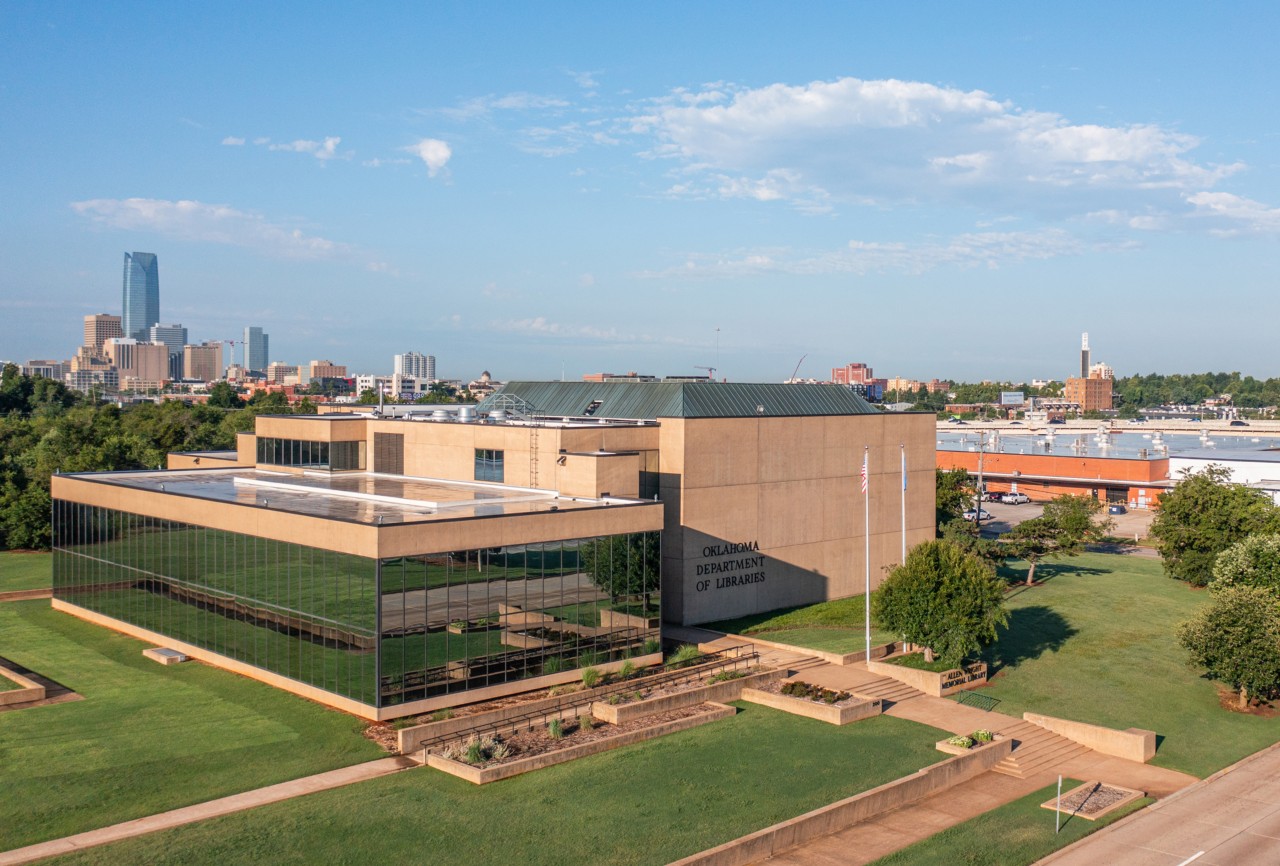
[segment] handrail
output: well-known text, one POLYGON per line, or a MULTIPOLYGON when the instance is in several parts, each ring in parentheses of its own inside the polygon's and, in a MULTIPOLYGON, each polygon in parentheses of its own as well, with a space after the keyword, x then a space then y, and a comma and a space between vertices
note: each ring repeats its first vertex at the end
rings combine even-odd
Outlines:
POLYGON ((465 741, 473 736, 492 732, 529 730, 549 717, 563 718, 563 714, 568 710, 586 707, 613 694, 635 691, 639 687, 659 687, 701 678, 717 671, 757 663, 760 654, 749 644, 740 644, 703 656, 707 661, 672 670, 667 670, 595 688, 588 694, 577 692, 564 695, 551 707, 544 706, 509 718, 443 734, 420 741, 418 748, 427 750, 454 741, 465 741))

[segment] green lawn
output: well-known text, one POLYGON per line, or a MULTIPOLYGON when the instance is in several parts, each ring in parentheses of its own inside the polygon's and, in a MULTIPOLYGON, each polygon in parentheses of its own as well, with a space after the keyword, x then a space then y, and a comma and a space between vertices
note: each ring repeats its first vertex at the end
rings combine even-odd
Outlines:
MULTIPOLYGON (((1051 853, 1152 802, 1144 798, 1094 822, 1064 814, 1061 832, 1055 835, 1055 813, 1039 806, 1057 793, 1054 785, 952 827, 874 862, 871 866, 1024 866, 1035 862, 1051 853)), ((1067 791, 1081 783, 1063 779, 1063 792, 1067 791)))
POLYGON ((663 864, 905 775, 942 758, 932 747, 940 731, 885 715, 841 728, 747 704, 737 716, 699 728, 481 787, 425 768, 71 855, 59 864, 107 864, 156 862, 230 864, 401 863, 429 861, 456 865, 489 863, 552 864, 582 863, 663 864))
MULTIPOLYGON (((727 633, 758 636, 763 639, 796 646, 838 653, 850 653, 865 649, 865 602, 862 595, 795 608, 790 608, 708 623, 704 627, 727 633)), ((896 639, 895 635, 882 631, 873 622, 871 637, 873 645, 881 645, 896 639)))
MULTIPOLYGON (((981 693, 1002 700, 995 710, 1015 716, 1030 711, 1122 729, 1132 727, 1154 730, 1160 738, 1154 763, 1204 777, 1278 740, 1280 731, 1275 720, 1230 712, 1219 707, 1216 685, 1186 665, 1186 653, 1175 642, 1174 628, 1208 600, 1207 594, 1164 576, 1160 562, 1131 556, 1086 554, 1073 559, 1042 564, 1036 574, 1045 581, 1042 586, 1015 589, 1009 596, 1010 628, 985 655, 996 675, 981 693)), ((1016 577, 1025 571, 1013 568, 1010 575, 1016 577)))
POLYGON ((0 763, 4 794, 0 798, 0 851, 380 757, 380 749, 359 735, 363 722, 251 680, 194 662, 167 668, 141 657, 146 644, 52 610, 47 601, 0 603, 0 654, 81 694, 84 700, 0 713, 0 763))
POLYGON ((49 589, 52 585, 52 553, 0 552, 0 592, 37 589, 49 589))

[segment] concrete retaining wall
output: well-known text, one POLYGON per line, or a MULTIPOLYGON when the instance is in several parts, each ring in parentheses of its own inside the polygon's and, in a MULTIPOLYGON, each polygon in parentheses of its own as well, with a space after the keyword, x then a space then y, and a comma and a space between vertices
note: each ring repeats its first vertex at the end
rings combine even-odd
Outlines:
POLYGON ((1012 740, 1004 739, 984 748, 934 764, 911 775, 675 862, 672 866, 741 866, 761 861, 820 837, 825 836, 965 781, 988 770, 1011 753, 1012 740))
MULTIPOLYGON (((398 746, 401 754, 407 754, 418 749, 424 741, 435 737, 500 723, 519 716, 544 710, 549 714, 555 712, 557 705, 564 701, 567 696, 525 702, 481 713, 457 717, 405 728, 397 732, 398 746)), ((637 669, 661 664, 663 660, 661 652, 630 659, 637 669)), ((595 665, 602 672, 614 672, 622 667, 627 661, 619 661, 595 665)), ((569 671, 554 676, 567 678, 560 682, 581 681, 581 671, 569 671)), ((574 701, 581 698, 581 703, 585 704, 590 701, 592 690, 584 690, 573 694, 574 701)), ((530 681, 530 691, 535 687, 534 681, 530 681)))
POLYGON ((613 705, 600 701, 593 704, 592 712, 595 717, 611 724, 624 724, 646 715, 678 709, 706 702, 726 702, 740 699, 748 687, 764 684, 780 679, 786 673, 781 670, 769 670, 686 691, 628 703, 613 705))
POLYGON ((52 588, 46 588, 42 589, 16 590, 0 592, 0 602, 29 600, 51 598, 52 594, 52 588))
POLYGON ((872 672, 895 679, 932 696, 946 696, 961 691, 979 688, 987 683, 987 665, 982 662, 975 663, 960 669, 954 669, 940 673, 888 663, 871 661, 866 666, 872 672))
MULTIPOLYGON (((864 661, 866 654, 865 650, 842 654, 772 641, 752 635, 727 634, 726 637, 766 648, 792 652, 822 659, 832 664, 844 666, 864 661)), ((873 645, 871 649, 871 659, 883 658, 894 653, 898 647, 897 641, 882 645, 873 645)))
POLYGON ((814 701, 752 688, 742 690, 742 700, 801 716, 814 719, 836 725, 843 725, 882 713, 882 702, 877 699, 862 699, 857 702, 843 706, 830 705, 814 701))
POLYGON ((435 754, 427 754, 427 765, 479 785, 496 781, 672 733, 692 728, 734 715, 737 711, 729 706, 716 705, 715 709, 704 713, 598 740, 568 748, 482 769, 461 762, 449 760, 435 754))
POLYGON ((1061 719, 1025 711, 1022 719, 1100 753, 1143 763, 1150 761, 1156 753, 1156 733, 1148 730, 1132 728, 1122 731, 1101 726, 1061 719))

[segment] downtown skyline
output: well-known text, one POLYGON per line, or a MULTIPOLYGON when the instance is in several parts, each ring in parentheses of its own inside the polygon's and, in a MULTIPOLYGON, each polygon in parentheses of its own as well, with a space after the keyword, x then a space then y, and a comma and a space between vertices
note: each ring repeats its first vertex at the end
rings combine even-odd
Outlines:
POLYGON ((1068 375, 1081 330, 1118 374, 1228 370, 1274 376, 1268 324, 1279 314, 1280 144, 1268 42, 1280 14, 1263 3, 1139 10, 1091 4, 1032 9, 823 5, 799 11, 779 4, 658 5, 600 15, 589 5, 478 11, 449 3, 411 14, 382 7, 314 16, 301 6, 225 6, 201 12, 122 2, 82 11, 15 2, 0 12, 13 48, 0 61, 7 208, 3 243, 8 264, 0 297, 0 357, 69 357, 86 314, 117 311, 121 251, 152 250, 165 264, 160 320, 186 324, 194 341, 235 338, 250 323, 272 334, 272 357, 295 362, 327 356, 357 371, 381 372, 404 346, 426 347, 446 378, 572 378, 601 370, 680 374, 711 365, 731 380, 783 381, 806 354, 800 375, 824 379, 832 367, 863 360, 883 375, 1014 380, 1068 375))

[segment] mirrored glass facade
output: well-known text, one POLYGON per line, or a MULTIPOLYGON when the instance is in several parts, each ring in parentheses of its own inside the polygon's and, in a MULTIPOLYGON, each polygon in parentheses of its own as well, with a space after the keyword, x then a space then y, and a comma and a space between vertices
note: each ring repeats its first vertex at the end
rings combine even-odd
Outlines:
POLYGON ((510 547, 425 554, 382 561, 61 500, 54 500, 54 598, 366 704, 380 707, 573 669, 656 650, 659 615, 659 533, 651 532, 510 547))

